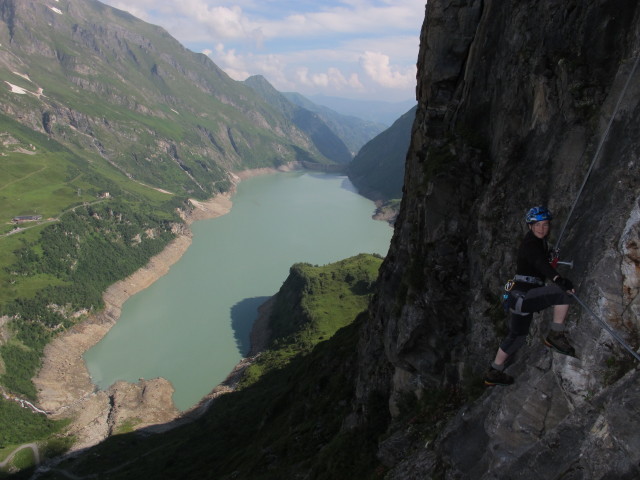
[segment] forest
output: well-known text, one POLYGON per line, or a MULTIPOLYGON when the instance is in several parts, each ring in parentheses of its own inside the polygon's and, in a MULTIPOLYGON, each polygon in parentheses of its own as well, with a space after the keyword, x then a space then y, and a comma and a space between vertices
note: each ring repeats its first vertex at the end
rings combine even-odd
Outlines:
POLYGON ((116 199, 93 205, 85 205, 63 215, 59 221, 44 228, 36 242, 23 240, 21 245, 14 253, 17 261, 5 269, 13 284, 19 284, 27 279, 43 276, 52 280, 47 285, 30 296, 19 296, 0 306, 0 314, 11 319, 8 326, 10 334, 9 340, 0 346, 0 352, 5 368, 0 381, 9 391, 35 400, 36 392, 31 380, 39 367, 44 347, 53 335, 69 327, 89 314, 103 307, 102 293, 110 285, 126 277, 146 264, 150 258, 161 251, 175 236, 172 232, 172 225, 179 219, 168 214, 163 216, 139 205, 134 206, 124 201, 116 199))

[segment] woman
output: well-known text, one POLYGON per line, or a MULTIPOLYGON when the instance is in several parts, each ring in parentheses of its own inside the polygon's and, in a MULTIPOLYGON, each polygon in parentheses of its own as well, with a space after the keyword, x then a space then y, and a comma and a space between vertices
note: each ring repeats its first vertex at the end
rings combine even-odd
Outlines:
POLYGON ((566 337, 564 324, 572 298, 571 294, 575 293, 572 282, 568 279, 561 277, 549 263, 550 251, 547 242, 552 214, 546 207, 533 207, 528 212, 525 219, 529 229, 518 249, 516 273, 507 300, 511 314, 508 335, 501 343, 495 358, 484 378, 485 385, 511 385, 514 378, 504 372, 505 362, 509 356, 513 355, 525 342, 534 313, 549 307, 554 306, 552 328, 544 343, 562 354, 574 356, 575 352, 566 337), (544 285, 547 278, 552 280, 554 284, 544 285))

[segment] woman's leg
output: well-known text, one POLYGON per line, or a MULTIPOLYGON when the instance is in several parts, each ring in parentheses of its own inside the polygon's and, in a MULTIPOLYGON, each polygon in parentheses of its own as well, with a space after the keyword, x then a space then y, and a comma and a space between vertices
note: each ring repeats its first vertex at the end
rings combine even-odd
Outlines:
POLYGON ((532 314, 527 314, 521 315, 514 313, 512 313, 510 318, 508 335, 502 340, 494 361, 494 366, 502 366, 508 357, 512 355, 524 345, 527 337, 533 316, 532 314))
POLYGON ((563 305, 554 305, 553 316, 553 323, 560 324, 560 325, 564 324, 569 308, 569 304, 563 305))

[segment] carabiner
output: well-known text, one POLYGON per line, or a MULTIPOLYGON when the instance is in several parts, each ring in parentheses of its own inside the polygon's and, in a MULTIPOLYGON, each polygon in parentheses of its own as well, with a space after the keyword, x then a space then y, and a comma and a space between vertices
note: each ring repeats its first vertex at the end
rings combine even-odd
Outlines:
POLYGON ((506 292, 510 292, 515 284, 515 283, 514 279, 509 279, 511 280, 508 280, 504 287, 504 288, 506 292))

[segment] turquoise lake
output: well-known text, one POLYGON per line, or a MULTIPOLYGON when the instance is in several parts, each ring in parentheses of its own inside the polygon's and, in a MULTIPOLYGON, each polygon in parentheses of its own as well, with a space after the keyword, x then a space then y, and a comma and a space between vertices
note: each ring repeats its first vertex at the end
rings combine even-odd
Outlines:
POLYGON ((174 402, 182 411, 194 405, 226 377, 237 363, 248 352, 250 328, 257 315, 257 307, 277 292, 286 278, 291 265, 300 262, 323 265, 361 253, 375 253, 386 255, 393 230, 386 222, 373 220, 374 204, 358 194, 347 177, 338 175, 291 172, 259 176, 242 181, 232 199, 233 205, 231 212, 215 219, 199 221, 192 224, 193 242, 181 259, 162 277, 148 288, 128 299, 123 306, 121 318, 103 339, 85 354, 85 361, 95 384, 104 389, 118 380, 136 382, 141 378, 165 377, 175 387, 174 402))

